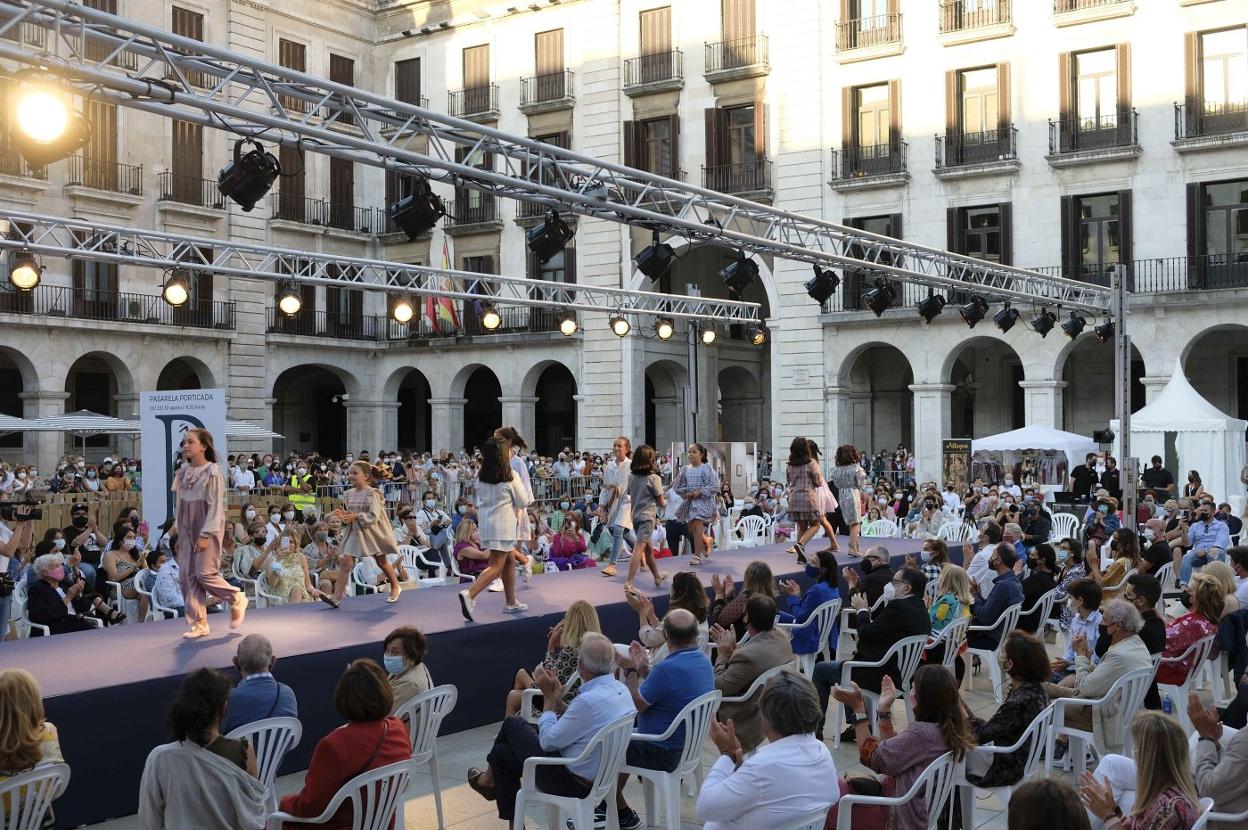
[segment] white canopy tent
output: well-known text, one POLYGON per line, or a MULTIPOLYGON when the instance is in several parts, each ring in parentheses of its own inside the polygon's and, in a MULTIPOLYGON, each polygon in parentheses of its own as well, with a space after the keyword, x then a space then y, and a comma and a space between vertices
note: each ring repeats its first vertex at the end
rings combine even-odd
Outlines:
MULTIPOLYGON (((1176 484, 1185 481, 1187 470, 1199 471, 1205 489, 1219 499, 1227 501, 1238 513, 1243 507, 1244 487, 1238 479, 1245 462, 1245 432, 1248 422, 1226 415, 1196 391, 1186 377, 1180 361, 1176 361, 1170 380, 1154 400, 1131 417, 1131 454, 1139 459, 1142 470, 1153 455, 1159 456, 1175 476, 1176 484)), ((1112 428, 1117 432, 1118 428, 1115 421, 1112 428)))
POLYGON ((972 453, 981 451, 996 452, 1021 452, 1029 450, 1063 451, 1067 456, 1069 469, 1084 462, 1087 453, 1098 451, 1099 445, 1087 436, 1046 427, 1030 426, 997 435, 972 440, 972 453))

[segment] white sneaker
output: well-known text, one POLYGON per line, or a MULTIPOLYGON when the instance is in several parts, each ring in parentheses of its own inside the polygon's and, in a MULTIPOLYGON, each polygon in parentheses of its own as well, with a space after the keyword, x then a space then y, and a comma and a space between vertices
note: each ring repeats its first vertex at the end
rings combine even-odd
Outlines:
POLYGON ((526 584, 530 581, 533 575, 531 557, 529 561, 520 566, 520 573, 523 580, 526 584))
POLYGON ((617 558, 617 562, 625 562, 629 561, 632 557, 631 551, 622 549, 619 554, 617 558))
POLYGON ((521 602, 517 602, 512 605, 507 605, 501 610, 505 613, 519 613, 528 610, 527 604, 521 602))
POLYGON ((491 592, 499 592, 504 591, 504 587, 501 578, 495 578, 488 587, 487 590, 491 592))
POLYGON ((471 621, 476 621, 473 615, 473 611, 475 607, 475 600, 470 598, 468 590, 466 589, 460 591, 458 594, 461 606, 461 610, 466 620, 471 621))

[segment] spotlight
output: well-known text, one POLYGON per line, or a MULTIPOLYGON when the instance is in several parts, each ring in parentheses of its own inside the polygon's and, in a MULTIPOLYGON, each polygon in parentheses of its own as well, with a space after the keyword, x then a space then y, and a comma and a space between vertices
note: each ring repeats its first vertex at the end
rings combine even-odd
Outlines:
POLYGON ((975 296, 967 303, 959 308, 959 314, 962 319, 970 328, 974 328, 976 324, 982 320, 988 311, 988 303, 981 297, 975 296))
POLYGON ((400 296, 393 299, 391 310, 391 315, 394 320, 401 324, 406 324, 410 322, 415 315, 415 310, 411 301, 407 296, 400 296))
POLYGON ((767 339, 767 331, 766 327, 760 324, 748 324, 745 329, 746 338, 752 345, 757 347, 765 344, 767 339))
POLYGON ((1044 338, 1052 329, 1056 322, 1056 315, 1052 312, 1046 309, 1042 308, 1037 317, 1032 320, 1030 325, 1033 330, 1044 338))
POLYGON ((730 294, 739 297, 754 281, 758 275, 758 267, 756 262, 742 255, 738 258, 733 260, 718 273, 725 285, 729 288, 730 294))
POLYGON ((573 236, 574 232, 566 222, 559 217, 557 211, 551 209, 542 223, 528 230, 526 236, 528 248, 539 257, 540 262, 544 264, 561 251, 573 236))
POLYGON ((292 281, 285 284, 278 298, 277 302, 279 310, 287 316, 292 317, 298 314, 302 307, 303 299, 296 284, 292 281))
POLYGON ((1103 343, 1113 339, 1115 334, 1115 323, 1109 319, 1105 319, 1102 323, 1094 328, 1094 333, 1098 340, 1103 343))
POLYGON ((628 335, 631 330, 631 323, 622 315, 618 314, 610 318, 609 324, 612 332, 618 337, 624 337, 628 335))
POLYGON ((190 298, 190 286, 189 275, 186 269, 174 268, 164 281, 162 288, 162 297, 167 304, 174 307, 182 307, 190 298))
POLYGON ((993 317, 993 321, 1002 332, 1009 332, 1018 320, 1020 316, 1018 310, 1013 308, 1007 300, 1001 311, 997 312, 993 317))
POLYGON ((933 293, 920 302, 917 306, 918 313, 924 321, 929 324, 942 312, 947 302, 944 296, 933 293))
POLYGON ((1074 339, 1080 335, 1086 326, 1087 320, 1075 312, 1071 310, 1069 318, 1066 322, 1062 323, 1060 328, 1069 338, 1074 339))
POLYGON ((804 287, 809 297, 821 305, 827 302, 838 287, 840 279, 832 269, 822 269, 817 265, 813 265, 814 276, 805 283, 804 287))
POLYGON ((888 281, 881 281, 863 296, 863 303, 878 317, 891 306, 897 296, 897 291, 888 281))
POLYGON ((12 113, 12 139, 21 155, 32 168, 39 168, 73 154, 84 146, 91 133, 90 123, 73 109, 69 95, 54 77, 35 73, 18 73, 17 78, 19 85, 14 99, 16 103, 12 113))
POLYGON ((411 240, 415 240, 421 235, 431 230, 447 212, 444 203, 430 188, 427 182, 422 179, 417 181, 412 193, 387 206, 387 213, 392 222, 411 240))
POLYGON ((30 251, 22 249, 11 256, 9 272, 9 282, 16 289, 20 291, 32 291, 41 281, 42 267, 30 251))
POLYGON ((652 280, 657 280, 669 272, 674 256, 674 251, 670 245, 660 242, 658 231, 654 231, 652 239, 652 243, 638 254, 634 259, 635 266, 648 278, 652 280))
POLYGON ((715 342, 717 335, 716 330, 712 327, 708 326, 700 330, 700 338, 702 343, 709 346, 715 342))
POLYGON ((557 319, 559 331, 567 338, 573 335, 579 330, 579 325, 575 313, 570 310, 565 310, 559 315, 557 319))
POLYGON ((675 330, 673 321, 668 318, 658 318, 653 326, 657 337, 661 340, 669 340, 673 335, 675 330))
POLYGON ((501 315, 495 305, 487 302, 483 304, 481 315, 481 326, 488 331, 495 331, 501 326, 502 322, 501 315))
POLYGON ((218 175, 218 189, 220 193, 240 205, 244 212, 249 212, 268 191, 281 172, 280 164, 273 154, 265 150, 255 139, 247 138, 235 142, 232 161, 222 168, 218 175), (253 148, 244 154, 241 147, 245 144, 251 144, 253 148))

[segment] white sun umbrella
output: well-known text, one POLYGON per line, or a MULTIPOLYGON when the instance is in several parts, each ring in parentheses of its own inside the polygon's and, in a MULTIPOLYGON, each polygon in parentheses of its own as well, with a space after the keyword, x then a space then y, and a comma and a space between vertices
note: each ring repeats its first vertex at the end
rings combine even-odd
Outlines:
POLYGON ((97 413, 87 410, 78 411, 29 421, 24 430, 31 432, 63 432, 72 434, 82 439, 82 448, 85 453, 85 438, 103 434, 114 435, 137 435, 141 433, 139 421, 122 419, 97 413))
POLYGON ((226 433, 228 437, 262 439, 271 439, 284 437, 282 435, 252 423, 238 420, 226 419, 226 433))
POLYGON ((30 428, 32 422, 22 418, 3 414, 0 414, 0 435, 26 431, 30 428))

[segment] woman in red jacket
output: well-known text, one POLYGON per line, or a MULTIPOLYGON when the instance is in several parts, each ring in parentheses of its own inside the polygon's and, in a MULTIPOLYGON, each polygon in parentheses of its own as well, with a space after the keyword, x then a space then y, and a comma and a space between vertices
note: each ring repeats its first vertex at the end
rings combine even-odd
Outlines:
MULTIPOLYGON (((320 815, 342 786, 358 774, 410 758, 410 746, 407 731, 402 721, 389 715, 393 707, 393 696, 385 674, 377 663, 368 659, 358 659, 350 664, 338 681, 333 698, 334 708, 349 722, 331 732, 317 743, 301 792, 285 796, 280 802, 280 809, 297 817, 314 817, 320 815)), ((349 801, 322 827, 349 830, 353 824, 349 801)), ((286 825, 292 829, 302 825, 286 825)))

